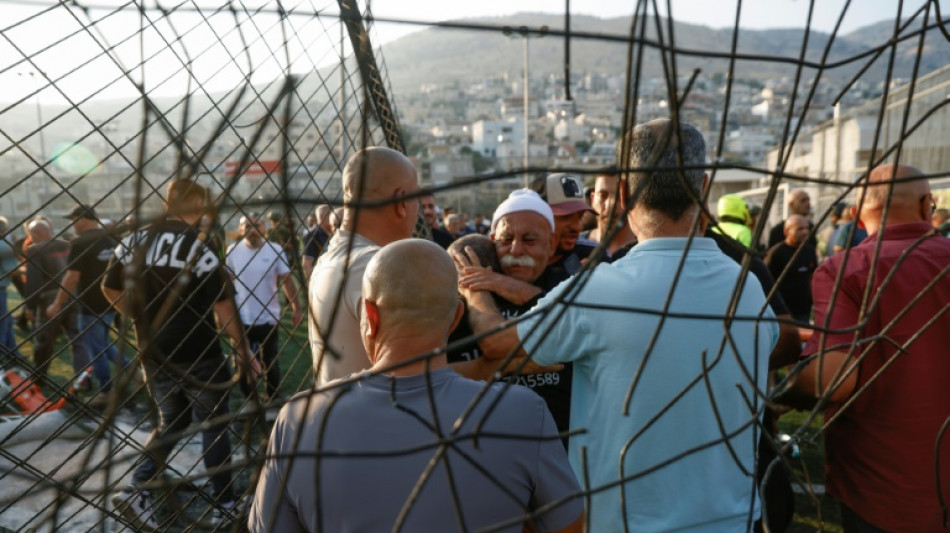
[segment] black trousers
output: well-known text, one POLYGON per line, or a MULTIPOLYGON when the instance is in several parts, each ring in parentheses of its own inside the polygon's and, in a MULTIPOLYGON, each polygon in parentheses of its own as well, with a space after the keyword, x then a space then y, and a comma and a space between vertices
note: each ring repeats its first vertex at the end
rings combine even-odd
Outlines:
MULTIPOLYGON (((277 396, 282 376, 280 371, 278 358, 279 354, 278 335, 279 326, 275 324, 249 325, 244 324, 244 329, 252 350, 260 363, 265 374, 268 399, 272 400, 277 396)), ((245 396, 250 396, 251 392, 249 385, 243 379, 240 384, 245 396)))

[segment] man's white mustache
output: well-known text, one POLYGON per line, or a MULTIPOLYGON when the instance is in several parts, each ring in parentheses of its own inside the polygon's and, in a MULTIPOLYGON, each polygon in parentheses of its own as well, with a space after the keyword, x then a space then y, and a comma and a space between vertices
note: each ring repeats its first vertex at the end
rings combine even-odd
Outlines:
POLYGON ((531 256, 522 256, 506 255, 500 259, 501 266, 506 268, 515 267, 520 267, 533 268, 536 266, 536 262, 531 256))

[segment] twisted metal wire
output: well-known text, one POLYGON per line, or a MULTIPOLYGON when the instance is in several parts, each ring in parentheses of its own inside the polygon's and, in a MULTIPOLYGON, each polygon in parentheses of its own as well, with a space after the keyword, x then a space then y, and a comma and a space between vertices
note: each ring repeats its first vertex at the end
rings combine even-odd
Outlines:
MULTIPOLYGON (((404 152, 406 144, 395 107, 400 97, 388 83, 384 54, 373 46, 372 25, 382 22, 502 35, 503 25, 462 21, 433 23, 373 16, 356 2, 342 0, 336 4, 224 2, 210 7, 190 0, 170 5, 129 2, 124 4, 3 2, 33 12, 5 22, 0 35, 18 57, 0 63, 0 76, 9 78, 30 68, 40 87, 23 91, 0 111, 0 118, 30 106, 30 100, 53 95, 66 104, 33 126, 0 126, 0 158, 25 159, 26 170, 0 184, 0 200, 27 195, 29 208, 1 214, 24 221, 40 214, 61 214, 77 202, 132 220, 111 232, 117 238, 157 217, 164 185, 173 179, 193 179, 213 188, 218 232, 232 232, 237 218, 267 210, 282 211, 294 238, 314 204, 342 205, 339 177, 347 158, 359 147, 384 144, 404 152), (50 152, 30 148, 45 135, 68 138, 77 145, 101 139, 104 149, 95 168, 64 172, 50 152), (89 38, 97 49, 70 69, 51 75, 43 71, 46 55, 62 51, 79 38, 89 38), (118 71, 88 95, 75 95, 68 78, 92 71, 96 62, 106 62, 118 71), (53 33, 39 48, 21 33, 31 26, 66 15, 77 27, 53 33), (102 94, 119 83, 131 87, 135 96, 102 117, 92 110, 102 94), (85 189, 104 168, 113 179, 95 194, 85 189), (63 135, 59 121, 78 116, 83 129, 63 135), (199 71, 195 65, 213 55, 224 58, 214 71, 199 71), (186 89, 164 97, 174 78, 184 76, 186 89), (119 32, 110 22, 136 20, 119 32), (219 80, 231 76, 241 81, 222 86, 219 80), (123 133, 117 124, 139 124, 123 133), (153 69, 165 77, 153 80, 153 69)), ((526 26, 525 33, 564 37, 566 55, 572 42, 620 43, 627 46, 622 132, 639 122, 640 80, 645 55, 659 54, 673 121, 690 101, 698 71, 680 88, 677 63, 687 58, 728 62, 723 117, 736 107, 732 97, 738 64, 779 64, 794 69, 793 88, 773 169, 722 162, 727 121, 721 122, 711 163, 705 166, 714 184, 719 171, 739 168, 760 173, 768 185, 763 210, 777 212, 781 187, 791 183, 833 188, 839 201, 866 184, 867 170, 884 161, 903 160, 905 140, 946 117, 945 100, 919 100, 916 90, 922 49, 950 41, 938 2, 927 2, 903 21, 899 6, 891 35, 883 35, 879 45, 852 56, 831 58, 831 50, 851 2, 845 4, 819 59, 808 59, 813 1, 797 58, 739 51, 741 1, 737 8, 730 47, 725 51, 685 49, 677 44, 673 21, 657 16, 658 3, 639 0, 634 7, 628 35, 583 31, 570 24, 570 2, 565 3, 565 30, 526 26), (839 101, 885 54, 888 63, 883 96, 878 100, 870 162, 860 175, 841 177, 803 175, 789 169, 795 147, 804 141, 804 117, 826 73, 862 64, 834 100, 839 101), (896 127, 888 121, 897 49, 906 43, 919 51, 910 80, 896 127), (798 91, 805 79, 813 82, 803 98, 798 91)), ((135 458, 148 451, 140 434, 158 424, 143 389, 128 372, 116 376, 116 393, 101 412, 86 406, 59 373, 40 383, 49 399, 68 398, 65 418, 32 446, 7 444, 41 417, 22 417, 0 445, 1 479, 23 489, 0 504, 0 526, 19 531, 40 527, 103 531, 131 525, 110 506, 107 496, 121 488, 135 458), (65 440, 64 434, 80 425, 92 428, 54 468, 42 469, 32 464, 65 440), (53 496, 33 513, 27 495, 44 489, 53 496), (85 488, 93 476, 105 476, 101 488, 85 488)), ((229 466, 237 492, 251 494, 261 465, 269 426, 264 414, 276 412, 282 402, 232 394, 233 414, 195 425, 172 437, 189 442, 169 458, 167 475, 150 486, 162 504, 163 528, 192 531, 218 505, 202 485, 209 479, 199 460, 187 452, 202 429, 224 421, 239 450, 229 466)), ((423 487, 431 470, 466 441, 494 436, 480 429, 500 400, 498 396, 471 433, 457 430, 484 400, 476 397, 454 428, 439 427, 432 414, 411 413, 432 431, 432 440, 419 448, 376 453, 394 458, 423 450, 432 454, 431 467, 416 483, 423 487)), ((719 419, 720 437, 637 472, 625 472, 611 485, 592 487, 586 470, 580 475, 583 499, 647 475, 699 451, 724 444, 747 427, 757 428, 771 391, 755 389, 745 426, 728 431, 719 419)), ((764 308, 756 316, 685 314, 633 305, 621 309, 633 317, 656 316, 661 322, 641 364, 647 364, 665 318, 720 319, 726 326, 717 353, 703 354, 703 371, 693 377, 689 387, 705 386, 714 405, 706 370, 733 348, 728 323, 767 320, 764 308)), ((310 367, 311 362, 305 328, 283 321, 278 326, 283 365, 310 367)), ((456 177, 451 184, 426 186, 428 192, 467 190, 550 169, 538 167, 456 177)), ((562 299, 536 313, 562 313, 567 307, 610 309, 574 301, 588 279, 583 274, 605 258, 606 245, 602 243, 562 299)), ((828 398, 822 398, 803 423, 792 431, 793 441, 811 447, 835 417, 813 426, 828 398)), ((127 320, 112 334, 122 354, 147 358, 148 338, 135 338, 127 320)), ((354 377, 317 390, 307 378, 297 383, 288 373, 280 387, 285 391, 337 392, 337 400, 360 378, 354 377)), ((874 338, 861 338, 864 322, 852 327, 858 362, 878 342, 893 344, 887 323, 874 338)), ((748 279, 749 255, 733 292, 733 307, 748 279)), ((946 321, 946 308, 912 335, 916 337, 946 321)), ((494 530, 537 518, 545 509, 525 509, 525 514, 494 530)), ((365 457, 366 453, 320 450, 315 457, 365 457)), ((862 318, 880 304, 868 290, 862 303, 862 318)), ((461 531, 466 529, 454 479, 450 481, 461 531)), ((675 399, 630 438, 630 445, 672 406, 675 399)), ((814 494, 807 470, 793 475, 807 493, 814 494)), ((584 68, 565 60, 565 94, 570 98, 570 71, 584 68)), ((392 529, 398 531, 415 501, 414 491, 392 529)), ((592 177, 598 170, 580 165, 561 169, 592 177)), ((876 375, 843 406, 837 417, 875 382, 876 375)), ((166 368, 184 382, 195 381, 185 369, 166 368)), ((632 377, 626 403, 634 402, 639 373, 632 377)), ((286 259, 291 266, 299 261, 297 247, 288 247, 286 259)), ((17 348, 25 351, 32 343, 32 333, 23 334, 17 348)), ((60 343, 55 359, 68 360, 68 343, 60 343)), ((753 232, 757 241, 768 227, 764 216, 753 232)), ((933 180, 950 176, 940 168, 927 168, 933 180)), ((619 148, 620 161, 627 161, 629 150, 625 137, 619 148)), ((899 345, 879 376, 905 352, 899 345)), ((650 171, 651 165, 634 169, 620 163, 621 172, 650 171)), ((829 215, 826 208, 817 216, 816 232, 829 215)), ((939 454, 935 459, 936 486, 941 487, 939 454)), ((781 452, 769 471, 789 462, 781 452)), ((305 293, 307 280, 297 270, 296 282, 305 293)), ((835 332, 826 324, 814 324, 814 332, 835 332)), ((29 361, 19 362, 29 376, 36 370, 29 361)), ((785 451, 790 444, 770 441, 775 450, 785 451)), ((927 287, 946 282, 946 270, 927 287)), ((412 360, 427 360, 441 353, 420 354, 412 360)), ((706 198, 694 198, 708 216, 706 198)), ((56 230, 57 237, 67 236, 68 225, 56 230)), ((747 386, 758 379, 746 370, 747 386)), ((318 497, 317 515, 327 511, 318 497)), ((484 472, 503 491, 501 481, 484 472)), ((587 429, 572 426, 572 435, 587 429)), ((22 313, 24 303, 10 309, 22 313)))

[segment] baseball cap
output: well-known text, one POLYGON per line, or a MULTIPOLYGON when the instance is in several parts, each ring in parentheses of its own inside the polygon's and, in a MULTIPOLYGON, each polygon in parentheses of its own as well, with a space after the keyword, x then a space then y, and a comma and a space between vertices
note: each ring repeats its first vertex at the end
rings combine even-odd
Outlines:
POLYGON ((550 206, 555 216, 569 215, 581 211, 590 210, 590 206, 586 203, 580 180, 574 175, 563 173, 555 173, 547 176, 540 183, 539 194, 550 206))
POLYGON ((511 213, 522 211, 533 211, 543 216, 549 222, 552 232, 555 228, 554 219, 554 214, 551 207, 543 200, 539 194, 532 190, 524 188, 512 192, 507 199, 500 204, 496 209, 493 215, 491 225, 491 232, 493 233, 499 220, 503 217, 511 213))
POLYGON ((72 220, 83 218, 94 220, 98 220, 98 217, 94 209, 90 206, 83 204, 79 204, 70 211, 64 218, 72 220))

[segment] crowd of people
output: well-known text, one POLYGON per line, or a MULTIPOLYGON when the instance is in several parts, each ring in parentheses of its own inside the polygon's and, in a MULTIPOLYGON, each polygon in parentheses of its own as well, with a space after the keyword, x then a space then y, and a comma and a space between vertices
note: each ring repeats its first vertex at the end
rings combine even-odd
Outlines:
MULTIPOLYGON (((226 429, 232 365, 249 406, 278 410, 246 520, 251 531, 427 530, 576 531, 784 531, 795 507, 781 447, 774 445, 780 405, 825 412, 827 491, 839 502, 845 532, 948 532, 944 502, 950 495, 950 444, 938 437, 950 413, 950 361, 943 354, 950 318, 950 240, 946 239, 947 212, 937 208, 924 172, 905 165, 880 165, 863 178, 854 203, 834 205, 828 228, 816 229, 809 194, 800 188, 787 194, 788 217, 766 232, 767 246, 757 245, 761 211, 736 194, 722 196, 713 214, 701 205, 709 187, 704 136, 691 125, 660 118, 628 131, 629 160, 590 174, 551 173, 510 194, 487 218, 438 207, 435 196, 419 186, 415 167, 402 153, 378 146, 359 150, 343 168, 343 207, 317 206, 299 236, 278 216, 242 215, 237 240, 225 247, 211 227, 208 191, 191 181, 172 181, 165 194, 165 217, 124 236, 103 229, 93 207, 79 205, 68 217, 77 236, 71 243, 57 238, 49 221, 38 217, 27 224, 29 244, 0 243, 0 267, 10 274, 2 281, 19 284, 35 327, 32 366, 45 376, 58 335, 67 334, 76 374, 91 364, 103 398, 112 390, 111 361, 120 372, 130 364, 109 342, 116 311, 133 320, 140 362, 159 418, 127 487, 113 497, 116 510, 141 530, 162 528, 150 490, 176 441, 193 422, 199 424, 212 488, 214 524, 230 523, 243 513, 229 470, 231 448, 226 429), (314 385, 284 402, 278 336, 285 315, 295 327, 307 319, 314 385), (421 216, 432 240, 412 238, 421 216), (221 332, 232 342, 230 364, 218 339, 221 332), (262 402, 255 393, 258 378, 266 392, 262 402)), ((3 309, 0 343, 19 360, 11 313, 3 309)))
POLYGON ((487 233, 458 236, 451 220, 439 223, 434 197, 416 188, 407 159, 382 147, 362 151, 348 164, 343 183, 360 183, 372 193, 347 188, 342 235, 326 249, 339 253, 317 262, 311 284, 311 338, 319 388, 296 396, 278 416, 248 525, 255 531, 314 531, 358 524, 370 530, 424 522, 432 530, 498 525, 498 511, 524 483, 538 490, 504 521, 514 532, 525 523, 540 531, 698 530, 704 531, 785 530, 794 502, 774 445, 774 423, 780 412, 758 400, 778 369, 790 374, 772 397, 801 408, 822 408, 836 428, 828 433, 828 491, 840 502, 844 531, 946 531, 941 502, 947 498, 931 481, 948 477, 947 446, 937 436, 950 411, 950 393, 940 383, 950 369, 938 346, 947 325, 949 242, 939 233, 934 200, 923 173, 908 166, 882 165, 869 174, 854 204, 836 207, 833 233, 821 253, 808 192, 794 189, 788 196, 789 216, 769 231, 769 246, 755 246, 754 206, 732 201, 733 215, 711 219, 698 205, 708 186, 702 135, 692 126, 661 120, 638 126, 628 136, 631 168, 650 167, 651 172, 598 171, 591 200, 583 192, 583 176, 564 174, 545 175, 496 206, 487 233), (543 443, 559 437, 569 454, 547 448, 547 484, 510 463, 535 456, 513 447, 494 453, 496 442, 529 437, 543 443), (410 239, 415 195, 437 243, 447 250, 456 272, 434 246, 410 239), (527 415, 510 417, 526 399, 541 398, 551 418, 537 427, 527 415), (371 492, 373 512, 354 510, 336 490, 354 498, 371 492), (446 375, 490 382, 481 388, 447 387, 446 375), (565 459, 575 477, 563 477, 565 459), (511 481, 510 472, 523 472, 522 481, 511 481), (467 491, 488 485, 477 498, 467 491), (814 332, 802 347, 804 328, 814 332), (480 408, 496 405, 496 417, 480 408), (884 406, 892 393, 903 397, 884 406))

